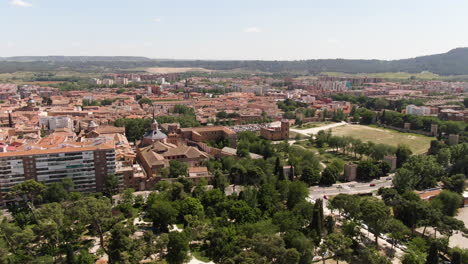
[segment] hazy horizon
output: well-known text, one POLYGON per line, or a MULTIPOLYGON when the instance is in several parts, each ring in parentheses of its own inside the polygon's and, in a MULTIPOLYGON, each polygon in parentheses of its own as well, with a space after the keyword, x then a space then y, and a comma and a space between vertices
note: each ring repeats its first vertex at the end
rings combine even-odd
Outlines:
MULTIPOLYGON (((329 60, 338 59, 348 59, 346 58, 318 58, 320 59, 310 58, 285 60, 267 59, 234 59, 236 58, 228 59, 200 59, 170 58, 155 58, 147 56, 141 55, 63 55, 52 54, 48 55, 26 55, 4 56, 0 56, 0 58, 28 57, 140 57, 155 60, 163 60, 186 61, 195 61, 199 60, 206 61, 245 61, 250 60, 273 61, 291 61, 314 60, 324 60, 331 59, 329 60)), ((455 49, 464 48, 468 48, 468 47, 456 47, 445 52, 430 54, 425 54, 411 57, 395 59, 366 59, 352 58, 352 60, 375 60, 390 61, 395 60, 410 59, 423 56, 435 55, 439 54, 443 54, 455 49)))

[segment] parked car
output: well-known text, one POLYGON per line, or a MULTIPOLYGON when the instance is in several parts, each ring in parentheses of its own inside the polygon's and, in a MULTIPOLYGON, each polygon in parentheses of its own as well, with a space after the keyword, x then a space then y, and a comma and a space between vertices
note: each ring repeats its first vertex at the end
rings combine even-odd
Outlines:
POLYGON ((328 196, 326 195, 324 195, 323 198, 327 200, 328 200, 328 196))

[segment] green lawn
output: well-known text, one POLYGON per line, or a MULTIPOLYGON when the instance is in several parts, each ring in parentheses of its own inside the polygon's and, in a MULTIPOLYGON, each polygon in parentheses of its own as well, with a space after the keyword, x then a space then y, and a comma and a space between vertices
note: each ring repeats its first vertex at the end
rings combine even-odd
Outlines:
POLYGON ((299 126, 295 126, 292 128, 301 130, 306 129, 320 127, 326 125, 334 123, 335 122, 328 121, 324 121, 326 122, 313 122, 307 123, 299 126))
POLYGON ((411 148, 414 153, 420 154, 425 152, 429 149, 430 145, 430 141, 434 139, 433 137, 429 137, 421 135, 409 133, 403 133, 393 130, 360 125, 347 125, 338 127, 332 129, 332 135, 339 136, 348 136, 361 139, 363 141, 371 141, 375 143, 388 144, 386 145, 398 146, 399 144, 403 144, 407 145, 411 148))

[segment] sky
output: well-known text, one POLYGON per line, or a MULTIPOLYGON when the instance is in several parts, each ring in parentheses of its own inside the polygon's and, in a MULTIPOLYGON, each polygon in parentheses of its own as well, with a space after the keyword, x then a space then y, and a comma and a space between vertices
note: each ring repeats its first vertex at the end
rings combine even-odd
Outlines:
POLYGON ((290 60, 335 58, 358 59, 399 59, 446 52, 457 47, 468 47, 468 14, 468 1, 464 0, 271 0, 55 0, 0 0, 0 57, 19 56, 71 55, 86 56, 144 56, 149 58, 234 60, 290 60))

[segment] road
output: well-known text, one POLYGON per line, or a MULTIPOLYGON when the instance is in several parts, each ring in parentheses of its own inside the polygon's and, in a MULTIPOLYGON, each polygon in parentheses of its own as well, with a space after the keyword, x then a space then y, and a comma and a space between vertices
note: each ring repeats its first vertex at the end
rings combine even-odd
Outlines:
MULTIPOLYGON (((323 198, 324 195, 329 196, 336 195, 341 193, 352 194, 369 193, 377 190, 382 187, 391 187, 392 183, 393 173, 388 176, 379 178, 368 183, 349 182, 340 184, 335 184, 330 187, 324 187, 314 186, 309 188, 309 200, 323 199, 324 202, 324 215, 328 215, 332 213, 328 207, 328 200, 323 198), (375 186, 371 186, 375 184, 375 186)), ((392 264, 398 264, 402 262, 400 260, 404 253, 402 250, 395 246, 393 249, 395 252, 395 256, 392 260, 392 264)), ((364 226, 359 227, 361 235, 365 237, 371 241, 375 241, 374 235, 364 228, 364 226)), ((378 242, 380 247, 392 249, 392 246, 390 243, 382 238, 379 238, 378 242)))
POLYGON ((343 121, 339 123, 335 123, 323 126, 306 129, 291 129, 289 130, 305 136, 309 136, 312 134, 316 134, 320 131, 323 130, 327 130, 336 127, 342 126, 347 124, 347 123, 343 121))
POLYGON ((374 180, 370 182, 365 183, 355 182, 355 181, 344 183, 339 184, 335 184, 329 187, 312 186, 308 189, 310 193, 309 198, 314 200, 319 198, 323 198, 324 195, 329 196, 337 195, 341 193, 353 195, 351 194, 357 194, 370 193, 377 190, 382 187, 386 187, 387 188, 392 186, 392 179, 393 173, 388 176, 382 177, 379 179, 374 180), (370 186, 374 184, 376 186, 370 186))

